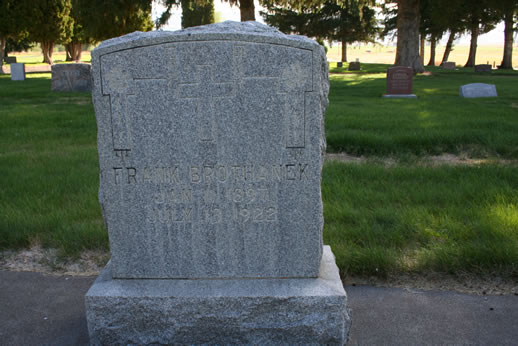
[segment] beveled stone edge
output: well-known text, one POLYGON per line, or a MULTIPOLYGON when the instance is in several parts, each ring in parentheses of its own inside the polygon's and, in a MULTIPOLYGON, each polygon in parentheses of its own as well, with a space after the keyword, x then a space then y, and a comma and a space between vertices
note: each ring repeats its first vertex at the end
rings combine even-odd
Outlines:
POLYGON ((134 297, 138 296, 155 297, 258 297, 262 296, 279 297, 295 296, 300 297, 335 296, 339 297, 346 295, 333 254, 329 246, 324 246, 320 267, 320 273, 318 278, 295 278, 219 279, 112 279, 110 264, 109 262, 86 294, 85 299, 90 299, 98 297, 134 297))

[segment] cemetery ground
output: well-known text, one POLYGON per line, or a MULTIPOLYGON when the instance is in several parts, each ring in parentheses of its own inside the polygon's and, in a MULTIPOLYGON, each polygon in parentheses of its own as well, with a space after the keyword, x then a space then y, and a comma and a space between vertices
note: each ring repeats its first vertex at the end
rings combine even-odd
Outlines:
MULTIPOLYGON (((323 190, 325 225, 324 242, 332 246, 343 278, 348 284, 365 282, 426 288, 450 288, 473 293, 518 293, 518 123, 517 72, 494 71, 491 75, 474 74, 472 68, 447 71, 432 67, 431 74, 417 76, 414 81, 415 100, 401 99, 383 99, 386 64, 362 64, 362 71, 353 73, 331 64, 330 105, 326 114, 326 131, 329 153, 338 153, 328 159, 323 172, 323 190), (496 84, 499 97, 490 99, 463 99, 458 96, 460 85, 477 82, 496 84)), ((29 74, 26 82, 11 82, 8 75, 0 75, 0 187, 0 267, 23 269, 86 272, 102 268, 108 257, 108 241, 97 199, 98 179, 98 161, 96 147, 96 124, 90 93, 51 93, 50 74, 29 74)))

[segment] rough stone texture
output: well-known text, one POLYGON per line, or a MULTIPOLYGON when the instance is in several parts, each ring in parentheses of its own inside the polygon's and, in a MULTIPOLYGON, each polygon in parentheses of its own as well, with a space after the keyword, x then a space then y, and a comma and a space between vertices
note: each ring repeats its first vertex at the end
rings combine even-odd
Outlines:
POLYGON ((174 32, 157 31, 131 34, 104 42, 92 52, 93 96, 98 126, 98 145, 101 174, 99 196, 110 239, 113 276, 117 278, 238 278, 317 277, 322 251, 322 230, 321 171, 325 149, 323 117, 328 101, 328 72, 324 48, 306 37, 284 35, 277 30, 255 22, 225 22, 174 32))
POLYGON ((361 66, 360 62, 350 62, 348 68, 349 71, 359 71, 361 70, 361 66))
POLYGON ((112 279, 109 264, 86 294, 87 316, 91 345, 126 344, 340 344, 346 343, 351 321, 347 305, 347 300, 331 250, 326 245, 318 278, 292 279, 267 279, 255 280, 243 279, 221 280, 178 280, 112 279))
POLYGON ((386 95, 411 95, 415 97, 415 95, 412 95, 413 85, 413 69, 409 67, 401 66, 397 66, 387 69, 387 90, 386 95))
POLYGON ((478 64, 480 65, 475 65, 475 72, 480 73, 491 73, 492 71, 492 66, 489 64, 478 64))
POLYGON ((448 70, 455 70, 456 68, 456 63, 454 62, 446 62, 442 63, 442 65, 443 69, 448 70))
POLYGON ((17 63, 17 57, 13 56, 7 56, 9 57, 4 57, 4 62, 7 64, 17 63))
POLYGON ((23 63, 12 63, 10 64, 11 72, 11 80, 16 81, 24 81, 25 79, 25 64, 23 63))
POLYGON ((492 84, 478 83, 474 83, 470 84, 464 85, 460 87, 460 96, 466 98, 471 98, 492 97, 498 97, 497 93, 496 86, 492 84))
POLYGON ((383 95, 383 98, 416 98, 418 97, 414 94, 397 94, 393 95, 383 95))
POLYGON ((92 83, 91 68, 90 64, 80 63, 71 63, 69 64, 54 64, 51 68, 52 74, 51 89, 52 91, 75 92, 90 92, 92 87, 92 83))

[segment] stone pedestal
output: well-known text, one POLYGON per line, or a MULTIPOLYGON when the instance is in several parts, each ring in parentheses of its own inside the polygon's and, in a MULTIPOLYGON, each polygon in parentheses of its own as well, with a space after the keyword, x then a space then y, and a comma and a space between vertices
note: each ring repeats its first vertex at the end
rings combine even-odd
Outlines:
POLYGON ((86 309, 91 345, 124 344, 344 344, 347 339, 351 321, 347 305, 347 299, 330 246, 325 246, 318 278, 284 279, 183 280, 113 279, 111 275, 111 264, 107 266, 86 295, 86 309))

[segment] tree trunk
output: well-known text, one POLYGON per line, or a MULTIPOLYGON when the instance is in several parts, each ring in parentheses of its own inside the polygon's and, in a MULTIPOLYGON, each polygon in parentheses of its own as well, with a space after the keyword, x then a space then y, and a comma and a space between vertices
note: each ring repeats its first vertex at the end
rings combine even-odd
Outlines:
POLYGON ((341 45, 342 43, 341 52, 341 61, 343 62, 347 62, 347 42, 344 40, 342 40, 341 45))
POLYGON ((425 71, 419 55, 419 44, 420 4, 420 0, 398 0, 397 29, 398 29, 397 40, 397 48, 395 65, 412 67, 415 73, 421 73, 425 71))
POLYGON ((0 73, 2 73, 1 68, 3 65, 3 61, 5 54, 6 39, 4 37, 0 37, 0 73))
POLYGON ((82 50, 82 44, 78 42, 72 42, 64 46, 66 47, 67 56, 66 61, 79 61, 81 60, 82 50))
POLYGON ((421 63, 424 65, 425 46, 425 41, 426 35, 422 34, 421 33, 420 40, 420 51, 421 63))
POLYGON ((72 56, 70 44, 66 44, 65 46, 66 56, 66 61, 72 61, 72 56))
POLYGON ((429 66, 435 66, 436 50, 436 46, 437 40, 435 36, 433 34, 431 37, 430 43, 431 41, 430 54, 430 59, 428 65, 429 66))
POLYGON ((513 35, 514 33, 513 28, 514 24, 513 11, 511 11, 505 14, 505 35, 504 52, 503 59, 498 69, 513 69, 512 63, 513 43, 513 35))
POLYGON ((465 67, 474 67, 475 65, 476 58, 476 54, 478 43, 478 37, 480 32, 480 28, 478 22, 474 25, 473 26, 471 30, 471 39, 469 55, 467 63, 466 62, 465 67))
POLYGON ((255 12, 254 1, 252 0, 240 0, 239 3, 241 20, 242 22, 247 21, 255 21, 255 12))
POLYGON ((54 42, 50 41, 44 41, 40 43, 41 45, 42 52, 43 56, 43 62, 49 64, 49 65, 52 64, 52 57, 54 46, 54 42))
POLYGON ((453 31, 451 31, 446 45, 445 50, 441 64, 442 65, 443 63, 448 61, 449 57, 450 54, 453 48, 453 44, 455 37, 456 33, 453 31))

